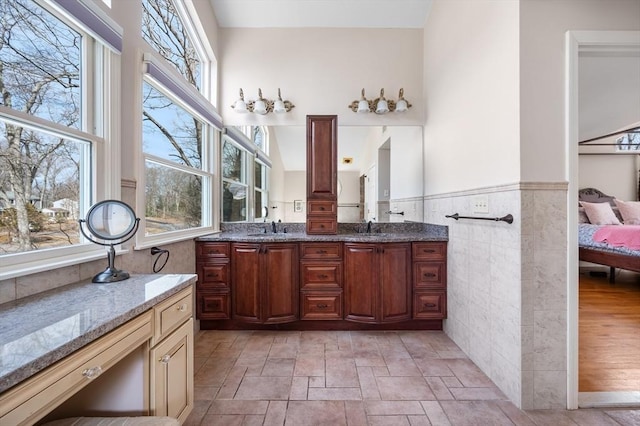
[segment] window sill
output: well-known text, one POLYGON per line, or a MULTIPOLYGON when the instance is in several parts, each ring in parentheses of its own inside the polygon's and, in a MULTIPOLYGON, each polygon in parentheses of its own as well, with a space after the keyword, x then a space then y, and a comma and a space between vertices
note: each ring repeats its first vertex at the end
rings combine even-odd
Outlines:
MULTIPOLYGON (((82 246, 83 250, 79 252, 62 254, 55 256, 44 256, 40 259, 25 262, 15 263, 0 267, 0 281, 52 270, 100 259, 106 259, 107 255, 105 248, 93 245, 82 246)), ((118 255, 127 252, 123 250, 117 250, 118 255)))

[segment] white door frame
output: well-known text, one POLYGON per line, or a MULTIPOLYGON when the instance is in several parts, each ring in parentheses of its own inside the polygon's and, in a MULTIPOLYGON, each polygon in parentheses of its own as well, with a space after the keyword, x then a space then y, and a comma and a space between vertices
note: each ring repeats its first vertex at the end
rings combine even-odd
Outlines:
POLYGON ((578 209, 576 201, 578 197, 578 143, 579 139, 578 100, 579 53, 588 51, 597 52, 628 52, 632 54, 640 54, 640 31, 567 31, 565 39, 565 130, 566 178, 568 182, 567 203, 568 224, 567 235, 568 252, 567 257, 567 314, 567 409, 578 409, 578 236, 578 209))

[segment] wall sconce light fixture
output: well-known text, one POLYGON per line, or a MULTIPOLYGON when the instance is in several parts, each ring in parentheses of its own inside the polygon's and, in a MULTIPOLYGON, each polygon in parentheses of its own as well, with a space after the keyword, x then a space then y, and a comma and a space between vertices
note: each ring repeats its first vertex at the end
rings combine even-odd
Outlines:
POLYGON ((379 97, 368 101, 365 96, 365 91, 363 87, 361 94, 361 99, 353 101, 349 106, 349 107, 353 112, 364 113, 374 112, 378 114, 384 114, 388 112, 405 112, 412 106, 404 97, 404 92, 402 88, 400 89, 399 94, 398 101, 388 100, 384 97, 384 89, 381 89, 379 97))
POLYGON ((261 89, 259 87, 258 92, 258 99, 254 101, 245 101, 243 91, 241 88, 239 92, 240 97, 231 107, 238 113, 243 113, 252 112, 257 114, 264 115, 270 112, 281 113, 288 112, 295 107, 289 100, 282 100, 280 88, 278 88, 278 99, 275 101, 263 98, 261 89))

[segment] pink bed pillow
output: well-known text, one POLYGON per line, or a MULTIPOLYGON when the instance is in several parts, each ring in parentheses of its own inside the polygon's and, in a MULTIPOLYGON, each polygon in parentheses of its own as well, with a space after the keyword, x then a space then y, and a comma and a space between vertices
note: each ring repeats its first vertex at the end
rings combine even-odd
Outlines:
POLYGON ((640 202, 627 202, 615 199, 614 201, 620 212, 622 216, 625 225, 640 225, 640 202))
POLYGON ((610 204, 608 203, 592 203, 580 201, 581 206, 584 207, 587 216, 591 224, 600 225, 621 225, 621 223, 616 216, 610 204))

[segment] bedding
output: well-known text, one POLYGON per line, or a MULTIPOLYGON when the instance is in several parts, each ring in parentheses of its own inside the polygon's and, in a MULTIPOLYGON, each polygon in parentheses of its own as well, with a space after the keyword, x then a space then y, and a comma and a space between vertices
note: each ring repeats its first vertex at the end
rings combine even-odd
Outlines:
MULTIPOLYGON (((630 248, 608 244, 603 238, 596 238, 602 241, 598 241, 594 240, 594 235, 603 228, 625 228, 632 226, 640 232, 640 226, 630 225, 597 225, 590 223, 583 223, 583 219, 580 219, 578 236, 579 244, 579 260, 602 265, 609 266, 610 270, 609 280, 613 283, 615 280, 615 268, 625 269, 631 271, 640 272, 640 248, 636 249, 636 247, 630 248)), ((579 191, 579 201, 589 203, 605 203, 610 206, 616 204, 614 197, 609 196, 594 188, 586 188, 579 191)), ((630 207, 635 208, 635 204, 630 207)), ((607 208, 600 208, 604 210, 607 208)))
POLYGON ((640 225, 640 202, 623 201, 615 199, 614 201, 622 217, 623 223, 626 225, 640 225))
POLYGON ((580 201, 580 205, 584 208, 587 217, 590 223, 597 225, 620 225, 621 223, 618 219, 609 203, 592 203, 580 201))

